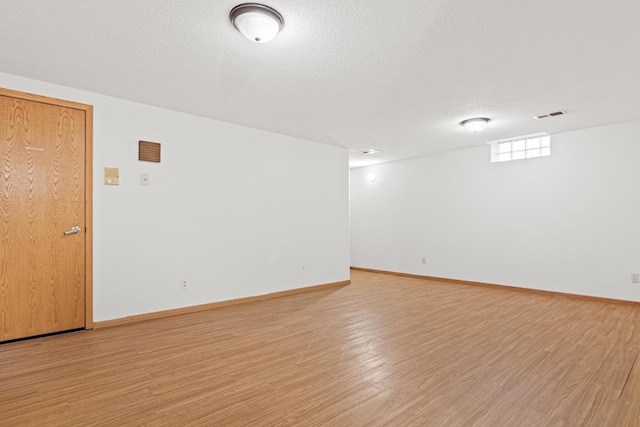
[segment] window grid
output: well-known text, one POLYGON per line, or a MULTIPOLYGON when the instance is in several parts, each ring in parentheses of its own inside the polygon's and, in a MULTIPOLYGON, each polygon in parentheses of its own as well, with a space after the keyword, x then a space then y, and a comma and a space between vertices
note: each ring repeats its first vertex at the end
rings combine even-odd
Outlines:
POLYGON ((550 156, 551 152, 550 136, 546 134, 539 134, 515 139, 491 142, 491 162, 501 162, 550 156))

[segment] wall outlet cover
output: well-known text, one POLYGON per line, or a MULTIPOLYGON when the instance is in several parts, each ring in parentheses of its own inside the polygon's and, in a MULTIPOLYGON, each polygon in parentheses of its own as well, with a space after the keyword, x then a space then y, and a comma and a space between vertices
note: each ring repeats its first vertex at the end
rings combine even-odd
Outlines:
POLYGON ((119 168, 115 168, 105 167, 104 170, 104 181, 105 185, 109 185, 118 186, 119 184, 119 168))

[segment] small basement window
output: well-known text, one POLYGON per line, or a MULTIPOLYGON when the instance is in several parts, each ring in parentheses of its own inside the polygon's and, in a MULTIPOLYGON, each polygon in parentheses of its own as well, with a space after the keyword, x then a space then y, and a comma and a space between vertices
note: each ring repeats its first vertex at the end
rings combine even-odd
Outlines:
POLYGON ((491 162, 501 162, 524 159, 540 157, 550 156, 551 152, 550 141, 550 136, 544 132, 537 134, 502 140, 490 142, 491 148, 491 162))

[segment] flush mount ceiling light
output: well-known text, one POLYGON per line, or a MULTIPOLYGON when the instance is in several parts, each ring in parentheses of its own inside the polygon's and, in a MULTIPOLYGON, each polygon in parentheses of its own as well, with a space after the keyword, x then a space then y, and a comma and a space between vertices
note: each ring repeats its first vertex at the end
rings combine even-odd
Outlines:
POLYGON ((486 118, 472 118, 463 121, 460 123, 464 128, 473 133, 481 132, 489 123, 490 119, 486 118))
POLYGON ((229 16, 231 21, 241 34, 250 40, 260 43, 265 43, 272 40, 284 26, 284 21, 281 15, 274 9, 265 5, 254 3, 245 3, 234 7, 230 12, 229 16))

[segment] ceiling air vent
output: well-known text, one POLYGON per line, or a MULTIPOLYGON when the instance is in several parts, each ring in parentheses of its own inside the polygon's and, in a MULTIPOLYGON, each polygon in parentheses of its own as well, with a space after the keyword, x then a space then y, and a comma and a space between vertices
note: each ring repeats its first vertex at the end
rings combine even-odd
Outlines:
POLYGON ((553 112, 534 116, 535 119, 539 120, 562 115, 566 114, 562 111, 555 111, 557 112, 553 112))

